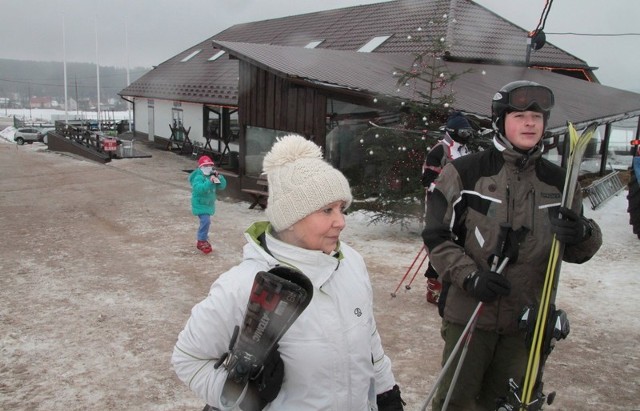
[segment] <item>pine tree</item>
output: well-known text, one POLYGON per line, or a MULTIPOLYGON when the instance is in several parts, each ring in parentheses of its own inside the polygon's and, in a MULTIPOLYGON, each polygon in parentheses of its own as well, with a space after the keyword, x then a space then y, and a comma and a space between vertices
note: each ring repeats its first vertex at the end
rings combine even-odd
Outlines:
POLYGON ((438 22, 429 22, 429 34, 424 36, 421 27, 417 31, 419 36, 408 36, 412 41, 425 42, 425 51, 416 54, 411 68, 397 70, 394 75, 398 77, 398 87, 410 87, 414 96, 410 101, 400 103, 401 121, 397 127, 373 127, 362 133, 358 149, 361 153, 363 167, 345 171, 352 180, 362 182, 353 188, 356 199, 365 200, 361 207, 374 212, 372 222, 400 223, 404 226, 412 220, 423 216, 425 191, 421 183, 421 175, 422 165, 427 152, 443 135, 442 129, 455 101, 451 86, 457 77, 465 73, 453 73, 449 71, 442 57, 446 54, 447 45, 445 36, 448 20, 446 15, 438 22))

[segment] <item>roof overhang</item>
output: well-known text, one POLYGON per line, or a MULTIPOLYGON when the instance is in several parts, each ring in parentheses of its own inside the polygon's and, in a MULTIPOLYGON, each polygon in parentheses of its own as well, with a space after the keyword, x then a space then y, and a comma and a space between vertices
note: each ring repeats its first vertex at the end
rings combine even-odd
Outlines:
MULTIPOLYGON (((386 98, 400 103, 404 101, 424 101, 420 90, 426 90, 427 83, 421 81, 398 85, 399 72, 410 69, 416 57, 408 54, 366 53, 332 50, 221 41, 213 40, 213 47, 222 49, 244 61, 296 83, 325 89, 337 93, 369 95, 374 106, 373 98, 386 98)), ((518 66, 494 65, 438 61, 450 73, 461 74, 456 80, 436 92, 454 95, 456 109, 484 118, 490 118, 491 98, 503 85, 516 80, 529 80, 548 86, 554 91, 556 103, 549 120, 548 131, 552 134, 565 133, 568 120, 579 128, 594 121, 603 124, 609 123, 640 115, 640 94, 614 88, 543 70, 518 66)))

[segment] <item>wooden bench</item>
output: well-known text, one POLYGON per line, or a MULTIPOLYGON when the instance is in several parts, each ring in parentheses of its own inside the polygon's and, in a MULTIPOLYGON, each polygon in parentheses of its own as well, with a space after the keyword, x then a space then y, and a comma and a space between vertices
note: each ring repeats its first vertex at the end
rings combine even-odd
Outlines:
POLYGON ((268 183, 267 179, 266 174, 261 174, 255 183, 260 187, 257 189, 253 189, 245 188, 241 189, 241 191, 248 194, 253 198, 253 202, 249 207, 249 209, 254 209, 258 204, 262 209, 266 209, 268 201, 268 183))

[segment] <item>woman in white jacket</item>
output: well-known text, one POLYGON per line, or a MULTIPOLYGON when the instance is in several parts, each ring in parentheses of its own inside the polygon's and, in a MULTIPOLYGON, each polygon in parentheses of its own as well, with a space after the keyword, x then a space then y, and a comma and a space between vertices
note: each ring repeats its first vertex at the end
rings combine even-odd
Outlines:
POLYGON ((265 157, 263 167, 269 181, 269 203, 265 212, 269 221, 255 223, 245 233, 248 242, 244 248, 242 262, 218 278, 211 287, 208 297, 194 307, 185 328, 180 334, 173 353, 172 362, 177 375, 213 409, 231 409, 221 402, 222 389, 229 373, 224 366, 214 367, 228 350, 235 326, 242 326, 255 274, 278 266, 291 267, 305 274, 313 284, 313 296, 310 303, 279 341, 261 369, 250 381, 246 396, 239 400, 239 408, 246 411, 259 409, 285 411, 315 410, 360 411, 376 410, 391 411, 403 410, 403 402, 391 368, 391 362, 384 353, 374 318, 372 291, 367 269, 361 255, 338 239, 345 226, 344 211, 353 200, 347 179, 322 159, 321 151, 318 146, 298 135, 288 135, 277 141, 265 157))

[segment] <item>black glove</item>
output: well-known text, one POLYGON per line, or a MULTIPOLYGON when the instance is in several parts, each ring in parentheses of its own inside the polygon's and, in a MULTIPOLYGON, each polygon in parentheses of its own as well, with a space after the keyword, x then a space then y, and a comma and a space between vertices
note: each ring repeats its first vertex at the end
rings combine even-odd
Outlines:
POLYGON ((439 276, 435 269, 431 264, 429 261, 428 266, 428 267, 424 274, 425 277, 428 278, 433 279, 437 279, 439 276))
POLYGON ((251 411, 262 410, 265 406, 276 398, 280 390, 283 381, 284 373, 284 364, 279 353, 277 344, 267 357, 261 370, 254 376, 250 378, 246 395, 239 407, 244 411, 251 411))
POLYGON ((509 295, 511 287, 510 283, 504 276, 492 271, 475 271, 464 280, 464 289, 473 297, 480 301, 488 303, 495 301, 500 296, 505 296, 509 295))
POLYGON ((592 232, 592 227, 588 219, 579 215, 569 208, 563 207, 556 208, 555 207, 550 209, 549 213, 551 225, 551 230, 556 236, 558 240, 566 244, 573 245, 581 243, 590 237, 592 232))
POLYGON ((403 411, 403 406, 407 404, 402 400, 400 395, 401 393, 398 385, 396 384, 392 389, 383 393, 377 395, 376 401, 379 411, 403 411))

